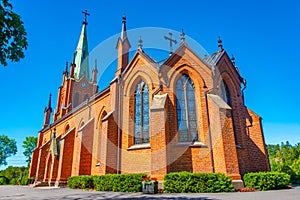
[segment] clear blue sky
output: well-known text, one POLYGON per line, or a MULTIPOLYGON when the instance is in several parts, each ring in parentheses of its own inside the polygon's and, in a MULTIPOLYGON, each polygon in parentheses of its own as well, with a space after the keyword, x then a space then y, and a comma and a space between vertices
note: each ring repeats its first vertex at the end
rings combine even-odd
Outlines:
MULTIPOLYGON (((53 107, 56 101, 57 90, 62 80, 62 74, 66 61, 71 61, 79 36, 83 17, 81 11, 86 8, 91 14, 88 20, 88 38, 90 51, 102 41, 119 32, 121 28, 121 17, 125 12, 127 17, 127 28, 131 29, 143 27, 160 27, 180 31, 183 27, 187 35, 199 42, 210 54, 217 50, 217 37, 221 35, 225 51, 236 56, 236 63, 242 74, 247 80, 248 86, 245 92, 247 106, 263 117, 263 121, 266 143, 279 143, 287 140, 294 144, 300 142, 300 114, 299 101, 300 97, 299 80, 300 66, 298 60, 300 53, 300 3, 296 0, 279 1, 275 0, 269 1, 214 1, 188 0, 184 1, 156 0, 149 1, 83 0, 47 0, 43 1, 33 0, 24 1, 20 0, 13 1, 15 11, 21 15, 27 31, 29 44, 25 59, 18 63, 11 63, 6 67, 0 66, 0 72, 1 94, 0 133, 16 139, 18 147, 18 155, 8 159, 10 165, 25 165, 25 159, 22 155, 23 150, 21 146, 26 136, 36 136, 43 123, 43 110, 47 103, 49 92, 53 94, 53 107)), ((100 82, 100 88, 105 87, 109 82, 100 82)), ((167 44, 162 38, 161 42, 167 44)), ((178 41, 180 36, 176 36, 178 41)))

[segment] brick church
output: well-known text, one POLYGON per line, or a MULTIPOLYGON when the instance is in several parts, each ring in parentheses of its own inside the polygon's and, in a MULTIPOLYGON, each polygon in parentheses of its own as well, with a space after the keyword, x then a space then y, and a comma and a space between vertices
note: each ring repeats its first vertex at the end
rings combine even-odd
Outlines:
MULTIPOLYGON (((244 91, 246 87, 246 82, 235 65, 234 59, 230 58, 223 48, 222 42, 219 37, 217 52, 200 58, 188 45, 182 32, 179 47, 164 60, 159 62, 150 57, 143 49, 141 38, 137 50, 129 57, 131 45, 126 29, 126 18, 123 16, 121 32, 116 43, 118 55, 115 76, 103 91, 98 91, 97 75, 98 71, 96 61, 90 73, 87 34, 87 21, 84 19, 79 40, 72 63, 67 64, 62 76, 62 83, 58 90, 58 97, 55 109, 51 108, 51 94, 47 106, 44 111, 44 124, 38 134, 37 148, 33 151, 29 176, 34 177, 36 183, 45 183, 51 185, 65 185, 69 176, 86 175, 102 175, 110 173, 146 173, 161 180, 165 174, 179 171, 202 172, 219 172, 231 176, 234 181, 242 181, 242 175, 248 172, 263 171, 269 171, 269 165, 261 122, 262 118, 246 106, 244 102, 244 91)), ((172 44, 172 37, 165 37, 172 44)))

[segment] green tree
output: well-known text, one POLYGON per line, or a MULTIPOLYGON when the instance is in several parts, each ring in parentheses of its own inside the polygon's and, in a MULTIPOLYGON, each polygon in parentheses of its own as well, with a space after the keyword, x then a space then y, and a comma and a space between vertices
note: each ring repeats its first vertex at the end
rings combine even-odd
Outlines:
POLYGON ((11 156, 16 154, 17 153, 17 149, 16 142, 14 139, 10 139, 6 136, 4 135, 0 135, 0 165, 7 165, 6 158, 10 157, 11 156))
POLYGON ((270 163, 271 169, 271 171, 276 172, 283 172, 288 174, 292 177, 291 178, 292 183, 296 183, 300 184, 300 143, 299 143, 294 146, 292 145, 288 142, 284 143, 273 145, 272 144, 267 146, 270 163))
POLYGON ((27 162, 29 166, 31 159, 32 151, 36 148, 37 142, 37 137, 29 136, 30 137, 25 137, 27 138, 23 141, 23 145, 22 145, 24 149, 25 149, 23 153, 27 159, 26 158, 26 162, 27 162))
POLYGON ((12 11, 13 7, 9 0, 0 0, 0 56, 0 63, 5 66, 7 65, 7 60, 11 60, 13 62, 18 62, 20 59, 25 57, 24 53, 24 49, 26 50, 28 45, 26 35, 27 34, 20 16, 12 11))
POLYGON ((5 169, 4 170, 0 170, 0 177, 4 177, 8 179, 8 183, 7 181, 6 184, 17 185, 15 184, 27 185, 29 180, 28 179, 28 167, 23 166, 19 167, 9 166, 5 169))

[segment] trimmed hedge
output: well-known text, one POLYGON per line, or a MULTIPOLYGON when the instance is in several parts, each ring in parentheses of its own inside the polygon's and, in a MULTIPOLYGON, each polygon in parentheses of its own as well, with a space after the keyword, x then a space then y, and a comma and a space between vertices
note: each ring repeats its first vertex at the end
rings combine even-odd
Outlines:
POLYGON ((145 174, 106 174, 108 175, 98 176, 88 176, 84 175, 80 176, 73 176, 68 178, 68 187, 74 189, 95 189, 98 191, 104 191, 125 192, 140 192, 142 189, 142 178, 148 176, 145 174))
POLYGON ((148 176, 145 174, 106 174, 108 175, 100 176, 94 176, 94 181, 95 189, 98 191, 104 191, 123 192, 141 192, 142 190, 142 178, 148 176))
POLYGON ((232 184, 231 178, 223 174, 217 173, 200 173, 180 172, 170 173, 165 175, 164 180, 164 192, 169 193, 202 193, 223 192, 234 192, 235 190, 232 184))
POLYGON ((274 172, 260 172, 256 173, 248 173, 243 176, 244 182, 246 187, 249 188, 253 188, 257 189, 261 191, 270 190, 282 189, 287 188, 290 182, 290 175, 284 173, 274 172))
POLYGON ((93 189, 94 187, 94 183, 93 176, 83 175, 81 176, 73 176, 68 178, 68 187, 74 189, 93 189))

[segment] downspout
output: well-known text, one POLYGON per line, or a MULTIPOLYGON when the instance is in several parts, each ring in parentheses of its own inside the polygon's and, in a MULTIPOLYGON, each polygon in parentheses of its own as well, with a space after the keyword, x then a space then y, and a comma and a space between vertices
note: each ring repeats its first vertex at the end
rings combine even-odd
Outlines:
MULTIPOLYGON (((212 88, 204 92, 205 96, 206 105, 206 109, 208 124, 208 134, 209 140, 210 156, 211 163, 212 173, 216 172, 215 171, 214 160, 213 152, 212 139, 211 135, 210 120, 209 114, 208 101, 208 95, 206 95, 214 89, 212 88)), ((207 86, 204 86, 205 89, 207 89, 207 86)))

